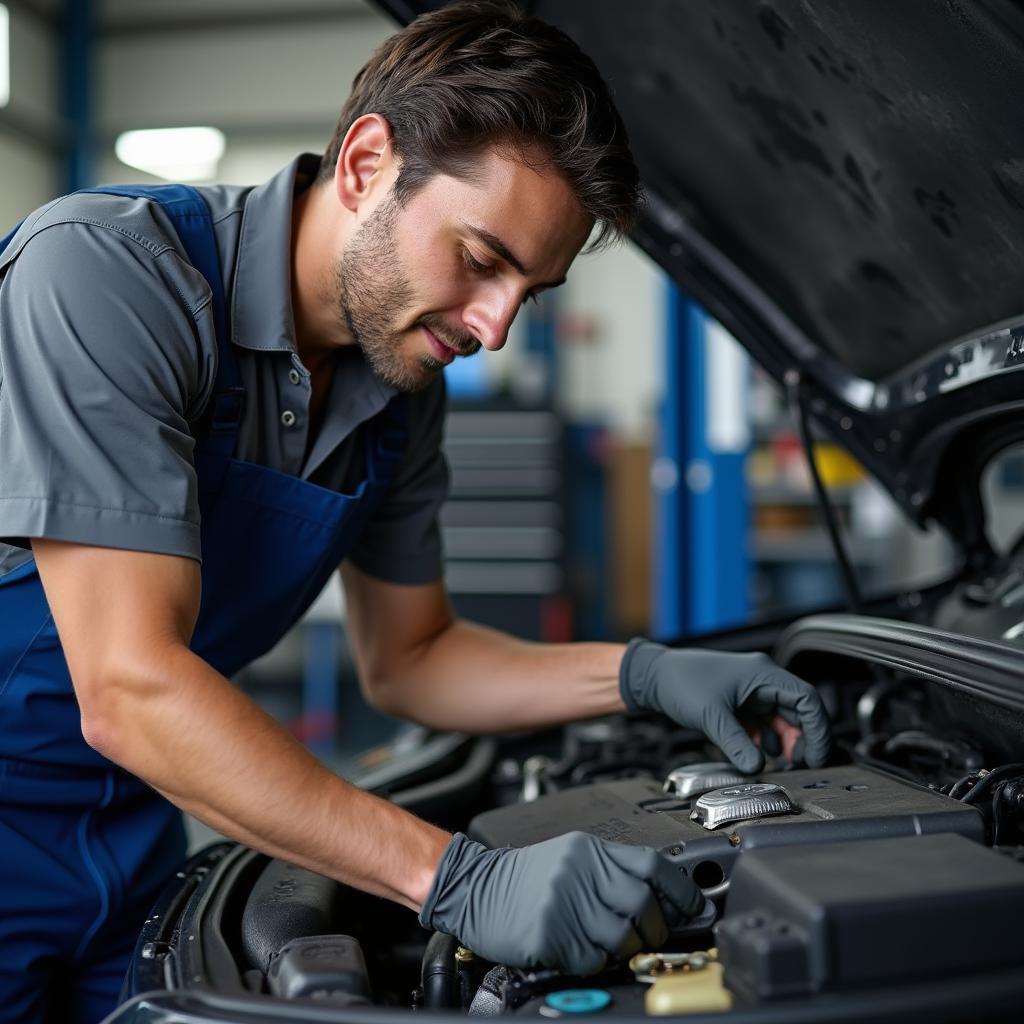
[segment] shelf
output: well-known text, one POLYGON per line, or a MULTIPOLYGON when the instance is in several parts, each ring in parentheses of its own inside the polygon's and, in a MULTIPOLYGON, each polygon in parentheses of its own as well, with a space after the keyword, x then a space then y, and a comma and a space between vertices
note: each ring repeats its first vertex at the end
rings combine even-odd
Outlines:
MULTIPOLYGON (((817 500, 813 491, 787 487, 783 485, 749 485, 748 494, 752 503, 762 505, 817 506, 817 500)), ((828 488, 827 491, 830 501, 834 503, 847 503, 852 501, 857 491, 857 485, 828 488)))
MULTIPOLYGON (((822 528, 809 528, 788 530, 764 530, 750 535, 748 543, 752 558, 757 562, 835 562, 835 554, 827 532, 822 528)), ((864 565, 877 564, 889 557, 889 542, 885 539, 851 537, 847 535, 844 540, 849 556, 855 563, 864 565)))

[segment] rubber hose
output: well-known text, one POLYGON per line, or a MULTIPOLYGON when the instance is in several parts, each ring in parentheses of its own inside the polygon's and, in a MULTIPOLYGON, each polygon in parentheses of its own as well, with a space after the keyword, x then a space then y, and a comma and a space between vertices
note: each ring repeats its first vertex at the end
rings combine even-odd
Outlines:
POLYGON ((460 1006, 455 963, 455 955, 459 942, 453 937, 440 932, 435 932, 427 944, 422 963, 422 983, 424 1008, 455 1008, 460 1006))

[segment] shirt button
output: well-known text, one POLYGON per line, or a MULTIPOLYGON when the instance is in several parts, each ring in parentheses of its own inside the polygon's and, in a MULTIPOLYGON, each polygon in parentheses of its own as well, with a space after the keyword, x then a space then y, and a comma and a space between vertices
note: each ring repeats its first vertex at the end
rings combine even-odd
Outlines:
POLYGON ((294 385, 299 385, 301 378, 299 372, 294 368, 289 371, 289 378, 290 382, 294 385))
POLYGON ((296 421, 296 416, 291 410, 285 410, 281 415, 281 423, 286 427, 290 427, 294 425, 296 421))

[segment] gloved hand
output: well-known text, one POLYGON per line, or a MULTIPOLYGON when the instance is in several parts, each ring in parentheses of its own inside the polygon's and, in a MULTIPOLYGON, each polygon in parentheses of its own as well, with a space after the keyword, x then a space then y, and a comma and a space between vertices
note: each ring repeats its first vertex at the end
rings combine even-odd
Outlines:
POLYGON ((766 655, 758 653, 741 654, 698 649, 672 649, 638 637, 630 642, 620 666, 620 694, 629 711, 648 710, 660 712, 682 725, 703 731, 742 772, 757 773, 764 765, 764 755, 752 741, 736 717, 738 710, 759 718, 776 713, 799 724, 803 732, 804 759, 811 768, 826 764, 830 736, 829 719, 816 689, 778 666, 766 655))
POLYGON ((484 958, 507 966, 556 968, 573 975, 588 975, 601 970, 609 959, 626 958, 643 949, 657 949, 668 939, 669 929, 699 914, 706 902, 699 888, 654 849, 603 841, 583 832, 573 832, 524 848, 489 849, 457 832, 444 852, 418 919, 423 926, 449 934, 484 958))

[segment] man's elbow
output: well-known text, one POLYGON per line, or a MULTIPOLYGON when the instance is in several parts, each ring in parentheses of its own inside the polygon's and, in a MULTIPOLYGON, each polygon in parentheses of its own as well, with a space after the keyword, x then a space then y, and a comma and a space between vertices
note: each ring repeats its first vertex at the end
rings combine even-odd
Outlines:
POLYGON ((87 666, 77 666, 73 674, 76 697, 79 705, 82 736, 88 745, 107 759, 131 770, 129 764, 139 736, 144 731, 145 713, 152 710, 153 700, 159 694, 160 686, 151 669, 143 664, 129 664, 123 661, 87 666))
POLYGON ((109 760, 119 763, 119 759, 117 751, 117 729, 111 719, 92 707, 82 707, 80 717, 81 730, 83 738, 88 746, 109 760))
POLYGON ((362 694, 367 703, 377 712, 394 717, 403 717, 401 694, 401 688, 396 685, 394 680, 380 675, 365 674, 360 680, 362 694))
POLYGON ((85 742, 94 750, 115 763, 122 764, 124 742, 122 721, 125 713, 131 714, 128 706, 131 687, 113 670, 97 670, 91 671, 80 671, 75 674, 75 690, 79 706, 81 730, 85 742))
POLYGON ((117 686, 109 675, 97 678, 91 674, 79 674, 75 682, 76 696, 79 704, 81 729, 84 740, 92 749, 116 763, 120 763, 119 752, 119 731, 117 709, 118 700, 117 686))

